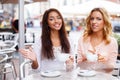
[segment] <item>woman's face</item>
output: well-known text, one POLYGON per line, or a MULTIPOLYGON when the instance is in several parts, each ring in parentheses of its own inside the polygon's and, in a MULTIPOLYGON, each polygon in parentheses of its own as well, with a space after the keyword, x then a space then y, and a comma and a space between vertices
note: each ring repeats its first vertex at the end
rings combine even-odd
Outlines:
POLYGON ((57 12, 53 11, 49 13, 48 18, 48 24, 52 31, 53 30, 60 30, 62 25, 62 18, 61 17, 57 12))
POLYGON ((93 32, 98 32, 103 31, 104 26, 104 22, 102 14, 98 11, 94 11, 91 15, 90 22, 91 28, 93 32))

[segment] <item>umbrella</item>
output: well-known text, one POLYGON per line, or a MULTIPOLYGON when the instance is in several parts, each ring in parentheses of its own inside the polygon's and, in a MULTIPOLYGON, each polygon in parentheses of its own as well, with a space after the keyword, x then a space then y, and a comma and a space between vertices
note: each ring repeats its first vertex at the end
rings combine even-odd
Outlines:
POLYGON ((76 13, 77 12, 80 14, 88 14, 93 8, 98 7, 102 7, 106 9, 109 13, 111 15, 113 15, 120 14, 120 4, 119 4, 105 0, 90 0, 90 1, 83 3, 79 5, 76 5, 74 8, 76 13))
POLYGON ((72 6, 64 6, 60 7, 60 11, 65 14, 70 15, 68 14, 77 15, 87 15, 93 8, 98 7, 102 7, 106 9, 109 13, 109 14, 113 15, 120 14, 120 4, 119 4, 105 0, 90 0, 86 2, 84 2, 84 3, 72 6))
MULTIPOLYGON (((19 0, 0 0, 1 4, 9 4, 7 3, 17 4, 19 0)), ((33 2, 37 2, 48 1, 46 0, 22 0, 26 3, 33 2)))

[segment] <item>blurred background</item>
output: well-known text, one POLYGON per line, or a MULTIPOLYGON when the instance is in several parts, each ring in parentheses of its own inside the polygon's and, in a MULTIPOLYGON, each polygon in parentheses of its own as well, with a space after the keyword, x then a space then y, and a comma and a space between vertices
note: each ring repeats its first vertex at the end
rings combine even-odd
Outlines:
MULTIPOLYGON (((87 15, 90 11, 92 8, 97 7, 105 7, 107 9, 111 16, 111 20, 114 26, 116 26, 120 25, 120 0, 36 0, 35 2, 31 0, 23 0, 25 1, 24 8, 24 20, 27 27, 40 27, 40 24, 42 16, 45 10, 52 7, 55 8, 57 8, 62 14, 65 20, 67 27, 66 29, 68 29, 72 31, 80 30, 81 29, 85 26, 85 22, 84 22, 87 15), (69 27, 71 28, 68 28, 69 27)), ((0 7, 0 28, 11 28, 11 21, 15 19, 18 19, 19 13, 19 4, 16 2, 12 0, 1 0, 0 7)), ((118 30, 116 29, 118 28, 114 28, 114 31, 118 30)))
MULTIPOLYGON (((50 8, 55 8, 59 10, 62 14, 65 22, 65 26, 67 31, 68 32, 70 37, 74 38, 74 43, 77 45, 78 40, 82 33, 86 25, 85 20, 88 14, 93 8, 98 7, 103 7, 109 12, 113 30, 114 35, 118 42, 119 50, 118 58, 120 61, 120 0, 23 0, 24 2, 24 7, 23 12, 21 11, 24 15, 24 19, 23 20, 25 28, 25 46, 28 47, 32 45, 37 37, 40 35, 41 35, 41 21, 44 11, 50 8)), ((13 34, 13 23, 15 20, 19 20, 20 16, 19 3, 20 0, 0 0, 0 33, 3 32, 12 32, 13 34)), ((15 57, 11 60, 16 63, 15 66, 17 73, 17 77, 19 77, 19 70, 18 68, 20 64, 19 63, 19 56, 20 58, 16 47, 16 50, 13 56, 15 57)), ((8 74, 6 80, 13 80, 11 74, 8 74)), ((16 31, 15 33, 17 33, 16 31)), ((18 28, 18 25, 17 26, 18 28)), ((28 68, 27 69, 28 71, 28 68)))

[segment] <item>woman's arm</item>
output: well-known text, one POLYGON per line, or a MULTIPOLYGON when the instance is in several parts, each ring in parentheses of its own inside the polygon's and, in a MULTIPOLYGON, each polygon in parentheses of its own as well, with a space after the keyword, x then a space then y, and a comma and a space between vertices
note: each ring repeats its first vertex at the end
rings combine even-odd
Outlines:
POLYGON ((116 64, 117 57, 118 51, 118 47, 117 42, 113 37, 111 40, 111 43, 107 45, 107 48, 106 48, 108 52, 108 56, 99 55, 98 57, 98 61, 104 64, 104 68, 102 69, 106 72, 111 72, 114 68, 116 64))
POLYGON ((37 59, 31 63, 33 64, 31 65, 33 69, 37 69, 38 68, 38 64, 37 59))
POLYGON ((31 47, 30 48, 26 50, 27 49, 21 49, 19 50, 20 52, 23 56, 24 57, 31 60, 32 61, 32 65, 31 65, 33 69, 37 69, 38 67, 38 63, 36 55, 31 47))

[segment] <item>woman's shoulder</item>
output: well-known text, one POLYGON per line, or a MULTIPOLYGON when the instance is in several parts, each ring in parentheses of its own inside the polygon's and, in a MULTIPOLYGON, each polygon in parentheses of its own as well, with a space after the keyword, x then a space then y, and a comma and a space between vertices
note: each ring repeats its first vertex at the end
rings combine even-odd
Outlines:
MULTIPOLYGON (((83 43, 84 39, 84 37, 85 36, 81 35, 78 40, 79 40, 80 43, 82 41, 83 43)), ((85 40, 87 40, 85 41, 89 40, 89 38, 88 36, 85 40)))
POLYGON ((70 44, 71 45, 74 41, 74 39, 70 37, 67 37, 70 44))
POLYGON ((79 38, 79 40, 84 40, 82 39, 84 38, 82 34, 79 38))
POLYGON ((117 44, 117 39, 115 37, 111 36, 110 37, 111 44, 117 44))
POLYGON ((110 40, 113 41, 117 42, 117 39, 115 37, 111 36, 110 35, 110 40))

